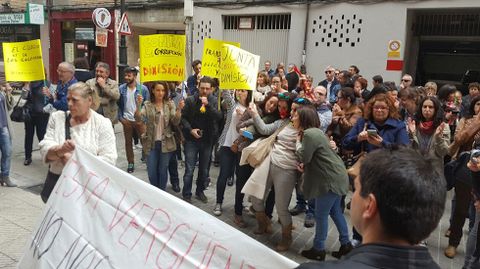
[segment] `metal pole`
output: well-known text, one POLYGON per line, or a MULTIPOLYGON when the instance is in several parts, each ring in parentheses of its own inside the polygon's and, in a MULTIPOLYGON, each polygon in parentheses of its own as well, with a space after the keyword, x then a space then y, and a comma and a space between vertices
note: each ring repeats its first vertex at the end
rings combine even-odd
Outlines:
MULTIPOLYGON (((118 80, 119 84, 124 82, 124 78, 122 74, 123 74, 125 67, 127 67, 127 53, 126 38, 124 35, 120 35, 119 55, 118 76, 118 80)), ((125 0, 121 0, 120 3, 120 17, 121 15, 122 17, 126 10, 125 4, 125 0)))

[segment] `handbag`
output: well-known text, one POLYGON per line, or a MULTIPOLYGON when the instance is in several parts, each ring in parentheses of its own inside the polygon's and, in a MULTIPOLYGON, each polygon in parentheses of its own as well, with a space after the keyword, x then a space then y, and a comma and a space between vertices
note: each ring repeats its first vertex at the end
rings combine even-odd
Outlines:
POLYGON ((26 105, 26 101, 27 100, 22 97, 20 97, 14 107, 11 114, 10 115, 10 119, 15 122, 27 122, 31 120, 31 118, 30 109, 28 105, 26 105))
POLYGON ((250 153, 247 159, 248 164, 254 168, 260 165, 269 154, 272 148, 277 136, 280 132, 288 123, 286 123, 276 130, 273 134, 266 138, 262 140, 257 144, 255 149, 250 153))
MULTIPOLYGON (((366 152, 364 149, 364 142, 362 142, 362 147, 361 151, 358 155, 354 156, 352 161, 354 162, 352 166, 346 170, 349 177, 354 178, 355 178, 360 174, 360 170, 362 162, 363 162, 366 156, 366 152)), ((363 130, 364 131, 365 131, 367 127, 367 123, 365 123, 363 130)))
MULTIPOLYGON (((48 203, 47 202, 57 182, 60 177, 60 175, 55 174, 49 171, 48 171, 44 184, 43 188, 40 194, 41 198, 44 203, 48 203)), ((70 121, 71 115, 67 115, 67 112, 65 112, 65 140, 71 139, 70 132, 70 121)))
POLYGON ((469 180, 471 177, 471 171, 468 169, 467 164, 470 159, 470 151, 467 151, 460 153, 456 160, 452 160, 444 165, 444 175, 446 182, 447 191, 452 189, 455 185, 455 182, 460 179, 461 180, 469 180))

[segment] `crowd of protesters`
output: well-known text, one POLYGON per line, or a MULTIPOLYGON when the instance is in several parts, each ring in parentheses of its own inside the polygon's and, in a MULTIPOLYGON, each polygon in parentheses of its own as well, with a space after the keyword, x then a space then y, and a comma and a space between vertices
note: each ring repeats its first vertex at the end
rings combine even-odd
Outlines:
MULTIPOLYGON (((340 248, 331 255, 339 259, 363 243, 367 228, 355 226, 350 233, 343 211, 360 206, 346 199, 349 188, 355 192, 366 183, 355 178, 355 164, 365 157, 381 161, 382 154, 368 156, 380 149, 392 149, 399 146, 415 150, 431 167, 442 186, 448 182, 443 165, 460 160, 461 156, 480 146, 480 83, 468 84, 468 95, 462 97, 461 91, 449 84, 438 87, 433 81, 421 86, 414 86, 414 77, 404 74, 400 82, 384 81, 380 74, 369 79, 362 76, 355 64, 344 70, 327 65, 324 74, 315 87, 313 76, 301 73, 295 65, 279 63, 274 70, 268 60, 258 75, 256 90, 222 90, 218 80, 201 75, 201 60, 192 62, 194 73, 184 82, 167 82, 139 83, 138 67, 127 67, 124 72, 125 83, 120 85, 110 78, 110 68, 107 63, 97 62, 93 73, 85 77, 85 83, 77 81, 75 65, 65 62, 58 65, 59 80, 55 87, 46 81, 24 84, 26 105, 30 107, 31 119, 25 122, 25 165, 31 165, 32 143, 35 129, 43 158, 50 165, 48 185, 41 196, 46 201, 63 167, 75 145, 87 148, 90 152, 114 164, 117 156, 112 126, 119 121, 123 127, 128 165, 125 170, 130 173, 135 171, 133 145, 142 142, 142 160, 146 163, 150 183, 162 190, 167 190, 169 176, 172 190, 181 194, 184 200, 191 203, 193 196, 204 203, 209 203, 204 191, 210 184, 210 165, 220 166, 220 173, 216 182, 216 200, 212 207, 214 215, 219 216, 223 213, 225 186, 236 184, 233 221, 240 228, 246 228, 246 223, 242 216, 246 197, 251 205, 249 210, 257 220, 256 234, 272 233, 272 213, 275 207, 281 229, 281 239, 276 246, 277 251, 287 251, 292 243, 292 215, 305 214, 305 227, 316 227, 313 247, 300 253, 307 258, 319 261, 325 260, 329 215, 333 220, 339 234, 340 248), (252 164, 256 146, 270 143, 263 158, 252 164), (178 173, 183 150, 185 170, 182 189, 178 173), (294 208, 288 208, 294 195, 297 202, 294 208), (192 194, 195 168, 198 172, 192 194)), ((461 177, 454 173, 455 182, 448 185, 454 188, 450 226, 444 233, 450 239, 444 255, 453 259, 461 239, 465 219, 469 218, 471 231, 468 241, 465 268, 478 268, 480 252, 477 248, 480 205, 479 164, 471 160, 461 177)), ((0 122, 3 126, 1 147, 2 156, 0 185, 15 186, 8 176, 11 147, 10 124, 6 112, 11 106, 11 90, 8 85, 0 96, 0 122)), ((411 245, 423 245, 429 231, 406 241, 411 245)), ((442 216, 444 204, 437 207, 439 211, 431 214, 442 216)), ((360 176, 369 176, 362 164, 360 176)), ((391 188, 403 188, 396 181, 391 188)), ((423 198, 410 197, 421 204, 423 198)), ((370 169, 375 170, 374 162, 370 161, 370 169)), ((437 223, 428 223, 434 229, 437 223)), ((381 211, 383 205, 376 205, 381 211)))

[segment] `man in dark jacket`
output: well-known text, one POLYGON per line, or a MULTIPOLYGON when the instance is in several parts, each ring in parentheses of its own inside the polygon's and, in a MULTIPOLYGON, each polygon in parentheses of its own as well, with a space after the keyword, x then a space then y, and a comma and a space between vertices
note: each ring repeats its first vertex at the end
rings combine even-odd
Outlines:
POLYGON ((204 193, 205 185, 208 175, 208 167, 210 160, 213 146, 215 142, 214 138, 218 136, 216 126, 218 121, 222 118, 222 114, 217 108, 216 99, 212 94, 212 86, 213 80, 209 77, 202 77, 200 81, 198 93, 188 97, 185 102, 185 106, 182 111, 182 120, 183 132, 185 139, 184 149, 185 159, 185 165, 184 184, 182 193, 183 197, 187 202, 191 202, 193 174, 197 160, 199 161, 199 171, 196 183, 196 189, 195 196, 205 204, 208 200, 204 193))
POLYGON ((362 164, 359 177, 355 178, 355 191, 352 198, 351 209, 351 222, 363 237, 363 245, 354 249, 340 261, 329 261, 318 264, 311 263, 303 264, 298 267, 302 269, 317 268, 353 268, 357 269, 372 268, 410 268, 435 269, 440 268, 433 260, 427 248, 417 245, 423 240, 436 228, 443 214, 446 197, 446 190, 445 183, 429 162, 413 149, 403 148, 399 149, 382 149, 369 153, 362 164))
POLYGON ((322 81, 318 84, 318 86, 322 86, 326 88, 327 90, 327 99, 331 104, 335 103, 337 98, 337 94, 341 87, 339 82, 335 77, 335 68, 331 66, 327 66, 325 70, 326 79, 322 81))

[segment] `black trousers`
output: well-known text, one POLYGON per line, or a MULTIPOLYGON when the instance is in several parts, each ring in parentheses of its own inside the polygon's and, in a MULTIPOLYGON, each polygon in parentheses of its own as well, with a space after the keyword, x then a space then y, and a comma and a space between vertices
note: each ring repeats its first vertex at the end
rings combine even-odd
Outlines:
POLYGON ((48 122, 49 118, 49 114, 43 113, 40 113, 31 115, 31 120, 24 123, 25 127, 25 136, 24 143, 25 155, 25 159, 31 159, 32 155, 33 140, 35 132, 36 131, 37 138, 39 142, 43 139, 46 132, 48 122))

